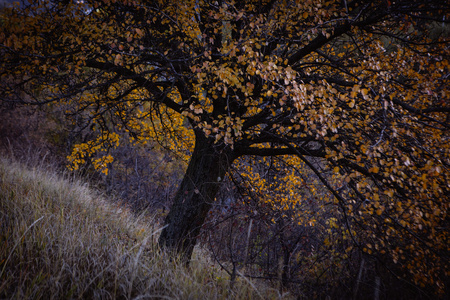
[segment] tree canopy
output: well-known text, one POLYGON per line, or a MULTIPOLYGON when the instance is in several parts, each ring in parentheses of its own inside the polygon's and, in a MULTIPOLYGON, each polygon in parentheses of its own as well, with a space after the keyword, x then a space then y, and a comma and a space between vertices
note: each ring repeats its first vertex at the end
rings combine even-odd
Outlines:
POLYGON ((108 164, 113 158, 106 152, 121 142, 113 127, 127 132, 130 139, 138 143, 156 140, 190 160, 160 238, 161 245, 185 254, 189 258, 202 225, 223 179, 236 159, 245 156, 294 156, 315 174, 346 216, 348 234, 361 250, 405 265, 417 284, 432 284, 444 291, 444 278, 449 275, 449 247, 448 216, 450 187, 449 154, 450 121, 448 1, 390 1, 384 0, 304 1, 204 1, 85 0, 81 1, 32 1, 2 10, 0 40, 1 101, 37 104, 59 103, 68 106, 67 115, 75 115, 78 128, 90 128, 98 133, 95 139, 76 145, 71 158, 74 168, 93 152, 105 152, 93 163, 106 173, 108 164), (370 242, 362 244, 352 228, 355 224, 368 234, 370 242))

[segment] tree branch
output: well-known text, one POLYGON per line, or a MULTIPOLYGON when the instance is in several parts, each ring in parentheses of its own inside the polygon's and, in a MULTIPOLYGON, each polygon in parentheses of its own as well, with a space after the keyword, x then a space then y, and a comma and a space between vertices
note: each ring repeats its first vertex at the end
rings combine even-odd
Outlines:
POLYGON ((239 155, 245 155, 266 156, 270 156, 291 155, 295 155, 299 153, 306 156, 319 157, 325 157, 326 152, 322 149, 307 149, 304 147, 282 148, 268 148, 246 147, 241 148, 236 149, 239 155))

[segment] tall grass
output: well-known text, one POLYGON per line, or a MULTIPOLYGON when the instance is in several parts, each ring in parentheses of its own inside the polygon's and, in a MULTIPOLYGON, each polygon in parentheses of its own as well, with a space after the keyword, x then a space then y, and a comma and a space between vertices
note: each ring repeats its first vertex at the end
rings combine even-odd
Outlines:
POLYGON ((190 267, 186 268, 175 259, 168 259, 167 255, 157 247, 156 241, 159 231, 157 224, 147 216, 136 217, 123 207, 113 205, 80 181, 59 175, 39 167, 29 168, 7 159, 0 158, 0 299, 263 299, 275 299, 284 298, 275 290, 241 279, 234 283, 232 290, 226 275, 209 260, 207 255, 200 250, 196 251, 190 267))

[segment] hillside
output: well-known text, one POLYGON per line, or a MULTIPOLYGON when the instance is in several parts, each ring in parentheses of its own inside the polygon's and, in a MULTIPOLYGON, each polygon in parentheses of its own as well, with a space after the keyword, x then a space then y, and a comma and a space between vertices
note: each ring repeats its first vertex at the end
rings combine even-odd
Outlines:
POLYGON ((264 286, 258 286, 244 279, 238 279, 231 290, 228 275, 212 264, 204 250, 197 249, 189 269, 170 259, 159 250, 155 242, 160 230, 153 220, 147 216, 135 216, 126 208, 112 205, 100 194, 79 180, 50 171, 41 166, 27 167, 21 164, 1 157, 0 167, 0 299, 7 299, 202 299, 277 299, 286 297, 264 286))

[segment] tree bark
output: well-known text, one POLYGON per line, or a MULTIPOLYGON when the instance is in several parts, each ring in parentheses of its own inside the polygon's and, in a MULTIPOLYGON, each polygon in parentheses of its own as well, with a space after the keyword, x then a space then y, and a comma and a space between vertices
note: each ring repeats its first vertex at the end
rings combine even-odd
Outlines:
POLYGON ((205 137, 202 132, 196 132, 196 141, 194 150, 186 172, 176 194, 171 208, 165 220, 165 226, 160 236, 159 241, 160 246, 181 255, 187 264, 191 257, 198 236, 220 186, 221 181, 229 169, 234 158, 233 153, 229 146, 221 146, 214 144, 214 139, 205 137))

